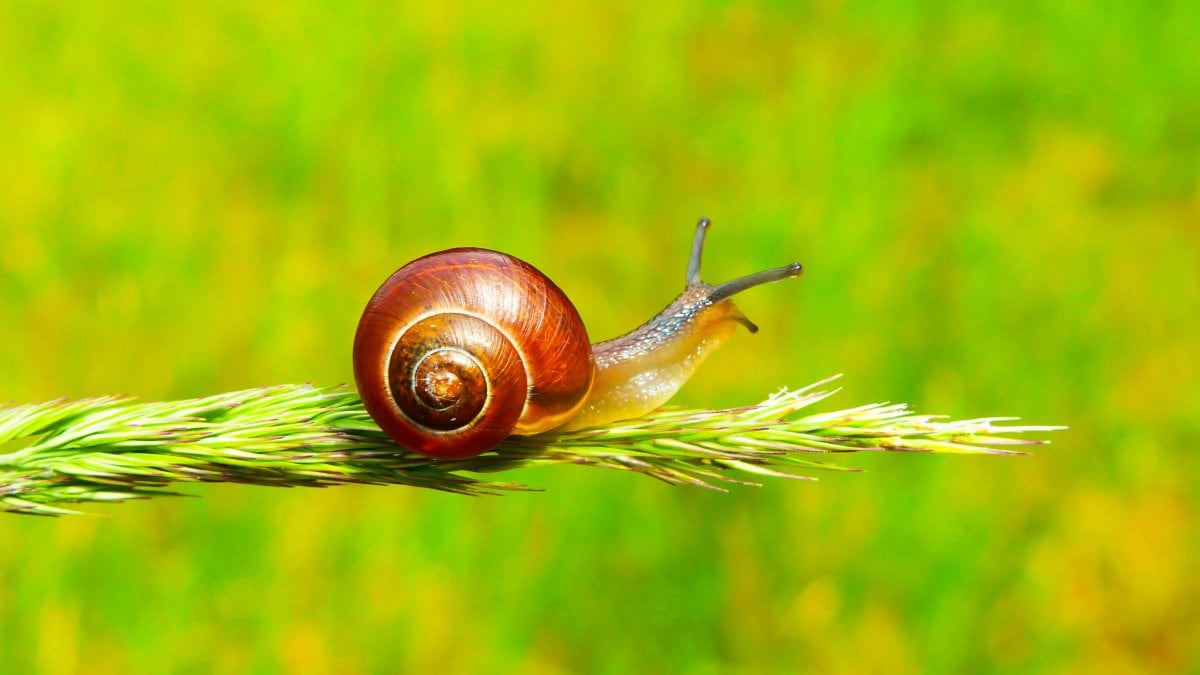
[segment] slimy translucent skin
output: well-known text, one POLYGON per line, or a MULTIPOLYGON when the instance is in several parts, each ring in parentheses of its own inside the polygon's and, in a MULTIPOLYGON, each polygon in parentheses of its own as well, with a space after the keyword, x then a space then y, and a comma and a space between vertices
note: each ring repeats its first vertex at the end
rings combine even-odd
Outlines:
POLYGON ((596 363, 596 373, 592 391, 580 412, 560 429, 569 430, 601 425, 617 420, 637 417, 658 408, 673 396, 691 376, 708 355, 732 337, 739 323, 753 327, 729 298, 712 303, 710 296, 714 286, 691 286, 666 309, 651 321, 625 336, 594 345, 593 352, 596 363))
POLYGON ((570 430, 602 425, 610 422, 639 416, 658 408, 673 396, 691 376, 708 355, 732 337, 738 324, 745 325, 753 334, 758 328, 744 316, 731 300, 731 296, 748 288, 801 274, 802 266, 798 263, 757 273, 715 286, 704 283, 700 277, 701 258, 709 221, 703 218, 697 227, 688 268, 687 285, 683 293, 665 309, 644 325, 621 337, 594 345, 593 352, 596 368, 592 390, 579 413, 559 429, 570 430))

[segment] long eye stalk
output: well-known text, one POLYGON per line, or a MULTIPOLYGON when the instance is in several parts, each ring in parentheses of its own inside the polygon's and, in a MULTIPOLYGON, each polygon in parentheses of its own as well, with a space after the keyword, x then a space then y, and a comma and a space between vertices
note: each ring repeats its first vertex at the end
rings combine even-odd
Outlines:
POLYGON ((687 272, 687 285, 691 286, 703 283, 701 277, 701 260, 706 238, 707 230, 710 225, 710 220, 706 217, 702 217, 698 223, 694 237, 692 249, 687 272))
MULTIPOLYGON (((714 303, 753 287, 801 275, 804 267, 797 262, 782 267, 766 270, 748 275, 714 286, 710 298, 714 303)), ((687 286, 704 285, 701 275, 702 256, 708 229, 711 223, 709 219, 705 217, 700 219, 697 225, 687 271, 687 286)))
POLYGON ((719 301, 753 287, 801 275, 804 267, 799 263, 793 263, 782 267, 766 270, 745 276, 717 285, 711 296, 713 301, 719 301))

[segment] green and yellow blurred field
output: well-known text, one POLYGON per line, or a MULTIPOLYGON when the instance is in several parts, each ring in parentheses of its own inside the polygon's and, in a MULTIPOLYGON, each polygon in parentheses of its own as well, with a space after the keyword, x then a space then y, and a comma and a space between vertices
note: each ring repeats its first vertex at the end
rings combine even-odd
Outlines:
POLYGON ((90 509, 105 516, 41 519, 0 515, 0 673, 783 673, 1200 672, 1200 47, 1200 2, 952 2, 369 3, 206 2, 108 3, 0 1, 0 401, 130 392, 153 399, 184 398, 280 382, 345 383, 357 314, 378 283, 407 259, 459 244, 499 248, 534 262, 574 298, 595 339, 611 337, 650 317, 679 290, 695 218, 714 218, 705 272, 715 281, 800 259, 806 277, 750 292, 738 303, 764 330, 737 336, 676 399, 690 406, 732 406, 843 371, 846 389, 826 407, 892 400, 955 416, 1018 415, 1032 423, 1070 425, 1031 458, 852 456, 845 463, 870 471, 716 494, 582 468, 531 469, 512 475, 547 492, 475 499, 396 488, 306 490, 206 487, 196 497, 90 509))

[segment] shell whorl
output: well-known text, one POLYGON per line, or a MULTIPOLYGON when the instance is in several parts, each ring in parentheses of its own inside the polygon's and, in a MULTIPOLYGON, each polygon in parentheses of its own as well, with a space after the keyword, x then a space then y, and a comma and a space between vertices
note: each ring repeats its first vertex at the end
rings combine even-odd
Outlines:
POLYGON ((535 268, 512 256, 484 249, 452 249, 420 258, 396 271, 379 289, 362 315, 354 345, 355 379, 368 412, 388 435, 408 449, 439 458, 466 458, 488 450, 510 434, 533 434, 559 426, 578 411, 589 393, 595 372, 592 351, 581 318, 562 290, 535 268))

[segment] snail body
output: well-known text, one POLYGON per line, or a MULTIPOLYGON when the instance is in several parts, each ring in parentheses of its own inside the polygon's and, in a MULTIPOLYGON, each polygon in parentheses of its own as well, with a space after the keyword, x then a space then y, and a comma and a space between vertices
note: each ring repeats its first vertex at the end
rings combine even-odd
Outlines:
POLYGON ((563 291, 536 268, 512 256, 486 249, 460 248, 427 255, 400 268, 378 289, 361 316, 354 344, 354 376, 367 411, 389 437, 408 449, 436 458, 469 458, 491 449, 509 435, 529 435, 556 429, 578 429, 642 415, 662 405, 682 386, 708 354, 732 337, 739 322, 753 332, 758 330, 734 305, 730 296, 750 287, 801 274, 799 263, 762 272, 714 286, 700 280, 700 261, 709 220, 702 218, 696 230, 685 290, 657 316, 624 336, 591 345, 581 317, 563 291))

